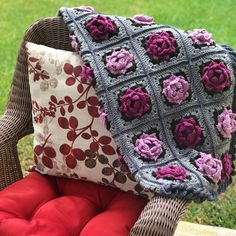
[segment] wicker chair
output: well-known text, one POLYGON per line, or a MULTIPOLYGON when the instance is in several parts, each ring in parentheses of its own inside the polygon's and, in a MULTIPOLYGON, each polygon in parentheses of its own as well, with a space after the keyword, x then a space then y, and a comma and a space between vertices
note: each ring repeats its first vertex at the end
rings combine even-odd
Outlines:
MULTIPOLYGON (((31 102, 29 85, 28 80, 26 55, 25 50, 25 42, 29 41, 37 44, 41 44, 58 49, 68 50, 72 51, 68 36, 69 32, 65 26, 62 19, 58 17, 53 17, 40 20, 33 24, 26 32, 20 48, 10 93, 6 112, 0 122, 0 142, 1 146, 0 153, 0 189, 2 189, 23 177, 18 157, 17 148, 17 142, 23 137, 34 132, 32 124, 31 109, 31 102)), ((179 219, 188 203, 188 200, 173 199, 169 199, 162 197, 156 197, 151 200, 144 209, 138 220, 133 227, 130 234, 132 236, 142 235, 143 236, 154 236, 158 235, 163 236, 169 236, 173 235, 179 219)))

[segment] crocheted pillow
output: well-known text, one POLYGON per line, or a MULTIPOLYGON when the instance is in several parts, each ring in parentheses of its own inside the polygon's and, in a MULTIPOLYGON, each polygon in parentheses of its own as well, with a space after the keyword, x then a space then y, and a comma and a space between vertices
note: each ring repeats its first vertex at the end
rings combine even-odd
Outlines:
POLYGON ((80 7, 78 8, 61 8, 59 12, 70 32, 73 46, 94 76, 94 87, 106 115, 107 125, 118 147, 119 152, 123 157, 130 169, 142 186, 164 196, 193 199, 199 202, 206 199, 213 200, 217 198, 219 192, 224 191, 232 179, 233 167, 234 143, 230 138, 235 137, 236 125, 235 107, 232 111, 232 106, 235 83, 233 54, 230 50, 215 43, 210 33, 202 29, 198 29, 191 31, 184 31, 171 26, 156 25, 152 17, 138 15, 129 18, 96 13, 92 7, 80 7))
POLYGON ((56 176, 62 176, 70 178, 78 178, 119 188, 125 191, 130 191, 143 196, 147 196, 148 192, 144 193, 144 191, 129 172, 128 168, 123 161, 118 155, 116 150, 117 148, 110 134, 104 126, 104 122, 105 118, 104 113, 99 107, 99 102, 92 85, 92 76, 91 71, 86 65, 82 63, 80 56, 76 53, 62 50, 58 50, 41 45, 34 44, 28 42, 26 46, 28 58, 28 71, 32 103, 32 114, 34 130, 34 156, 35 164, 34 169, 41 173, 56 176))

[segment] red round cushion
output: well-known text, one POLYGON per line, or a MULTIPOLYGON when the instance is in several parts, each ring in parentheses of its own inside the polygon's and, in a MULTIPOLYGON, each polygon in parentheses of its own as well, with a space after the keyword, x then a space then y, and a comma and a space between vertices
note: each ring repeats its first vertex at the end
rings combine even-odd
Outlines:
POLYGON ((25 236, 91 236, 97 235, 106 236, 123 236, 128 235, 131 228, 139 216, 147 201, 142 198, 129 193, 124 192, 117 189, 79 180, 69 179, 44 175, 32 171, 28 176, 6 188, 0 192, 0 236, 14 236, 18 235, 25 236))

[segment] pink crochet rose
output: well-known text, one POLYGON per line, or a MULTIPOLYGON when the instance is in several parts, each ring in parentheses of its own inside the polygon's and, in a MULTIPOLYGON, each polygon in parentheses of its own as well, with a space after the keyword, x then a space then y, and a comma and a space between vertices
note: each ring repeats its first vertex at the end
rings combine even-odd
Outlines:
POLYGON ((162 146, 163 143, 157 138, 155 133, 150 134, 144 133, 136 140, 135 145, 135 151, 143 157, 147 159, 156 160, 157 160, 163 151, 162 146))
POLYGON ((231 109, 229 109, 225 108, 223 112, 218 116, 218 122, 216 126, 218 130, 222 135, 225 138, 231 138, 231 133, 232 133, 236 131, 236 113, 233 113, 231 109))
POLYGON ((94 17, 89 21, 86 26, 89 32, 95 41, 107 40, 108 39, 114 35, 116 30, 117 30, 117 26, 114 21, 113 22, 110 18, 100 15, 98 15, 94 17))
POLYGON ((78 53, 79 52, 78 41, 77 37, 75 35, 71 35, 69 36, 71 40, 71 46, 75 51, 76 52, 78 53))
POLYGON ((225 66, 224 62, 220 62, 212 61, 209 65, 205 66, 203 70, 203 74, 201 80, 202 80, 207 91, 211 91, 221 93, 225 90, 223 89, 229 88, 231 83, 230 78, 230 72, 226 65, 225 66))
POLYGON ((122 49, 118 51, 113 51, 111 55, 107 56, 106 57, 106 67, 111 73, 115 75, 124 74, 134 65, 134 58, 132 54, 128 51, 124 49, 122 49))
POLYGON ((163 93, 169 102, 177 104, 181 104, 189 95, 189 84, 183 76, 177 76, 173 75, 168 79, 163 81, 163 93))
POLYGON ((106 126, 107 118, 107 114, 106 114, 104 109, 100 107, 98 110, 98 112, 100 116, 102 122, 104 126, 106 126))
POLYGON ((211 154, 208 154, 200 152, 200 158, 198 158, 195 162, 195 163, 197 166, 199 171, 210 178, 215 184, 217 184, 221 178, 221 173, 223 168, 222 166, 222 162, 219 160, 215 158, 213 158, 211 154))
POLYGON ((202 45, 208 45, 208 46, 210 45, 214 42, 212 38, 212 34, 207 31, 204 29, 194 29, 194 30, 188 33, 191 38, 195 44, 202 45))
POLYGON ((78 7, 78 9, 83 10, 87 12, 93 12, 96 10, 91 6, 82 6, 78 7))
POLYGON ((86 79, 87 82, 90 83, 93 81, 93 75, 91 67, 86 65, 87 64, 82 64, 82 70, 80 74, 80 77, 84 79, 86 79))
POLYGON ((181 145, 187 146, 189 148, 193 148, 197 145, 202 142, 202 129, 193 118, 182 118, 178 124, 176 126, 174 132, 174 136, 177 142, 181 145))
POLYGON ((162 178, 166 179, 183 180, 187 178, 187 174, 185 170, 177 165, 167 165, 169 166, 158 167, 156 173, 156 177, 157 179, 162 178))
POLYGON ((138 87, 134 89, 128 88, 125 93, 125 94, 119 97, 120 105, 119 109, 123 115, 127 118, 139 118, 146 112, 151 108, 151 104, 150 95, 146 92, 141 89, 143 88, 138 87))
POLYGON ((140 14, 134 16, 130 19, 137 24, 144 25, 149 25, 154 23, 153 18, 153 17, 148 16, 140 14))
POLYGON ((163 31, 164 32, 150 34, 148 37, 148 39, 146 41, 146 50, 153 60, 157 62, 165 60, 168 60, 172 55, 176 53, 176 41, 174 37, 171 33, 163 31))
POLYGON ((223 167, 222 174, 222 179, 229 179, 233 171, 233 166, 232 155, 230 153, 226 153, 223 158, 222 163, 223 167))

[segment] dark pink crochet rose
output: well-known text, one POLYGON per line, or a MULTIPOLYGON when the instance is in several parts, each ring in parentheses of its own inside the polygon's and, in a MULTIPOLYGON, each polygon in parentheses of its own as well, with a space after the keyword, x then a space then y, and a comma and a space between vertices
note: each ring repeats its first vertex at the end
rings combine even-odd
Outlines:
POLYGON ((82 70, 80 74, 80 77, 84 79, 86 79, 87 82, 90 83, 93 81, 93 73, 91 67, 88 66, 84 64, 82 66, 82 70))
POLYGON ((233 171, 233 167, 232 156, 230 153, 226 153, 223 158, 222 163, 223 167, 222 174, 222 179, 229 179, 233 171))
POLYGON ((151 34, 148 37, 147 41, 146 39, 146 50, 147 52, 154 61, 158 62, 160 61, 169 59, 172 55, 176 53, 177 49, 176 48, 176 40, 172 34, 168 32, 162 31, 164 32, 151 34))
POLYGON ((114 21, 113 22, 110 18, 100 15, 98 15, 94 17, 89 21, 86 26, 89 32, 95 41, 107 40, 108 39, 114 35, 116 30, 117 30, 117 26, 114 21))
POLYGON ((177 180, 183 180, 187 178, 187 174, 185 170, 177 165, 170 165, 168 166, 158 167, 156 173, 156 178, 172 179, 177 180))
POLYGON ((146 112, 150 109, 151 105, 150 95, 146 92, 141 89, 143 88, 138 87, 134 89, 128 88, 125 93, 125 94, 119 97, 120 105, 119 109, 126 118, 139 118, 146 112))
POLYGON ((193 148, 200 143, 201 143, 202 139, 202 129, 193 118, 182 118, 180 122, 176 125, 174 132, 174 136, 177 142, 181 145, 187 146, 189 148, 193 148))
POLYGON ((203 72, 203 74, 201 80, 202 80, 207 91, 219 92, 221 93, 225 90, 223 89, 229 88, 231 83, 230 78, 230 72, 226 65, 225 66, 224 62, 220 62, 212 61, 209 65, 204 67, 203 72))

